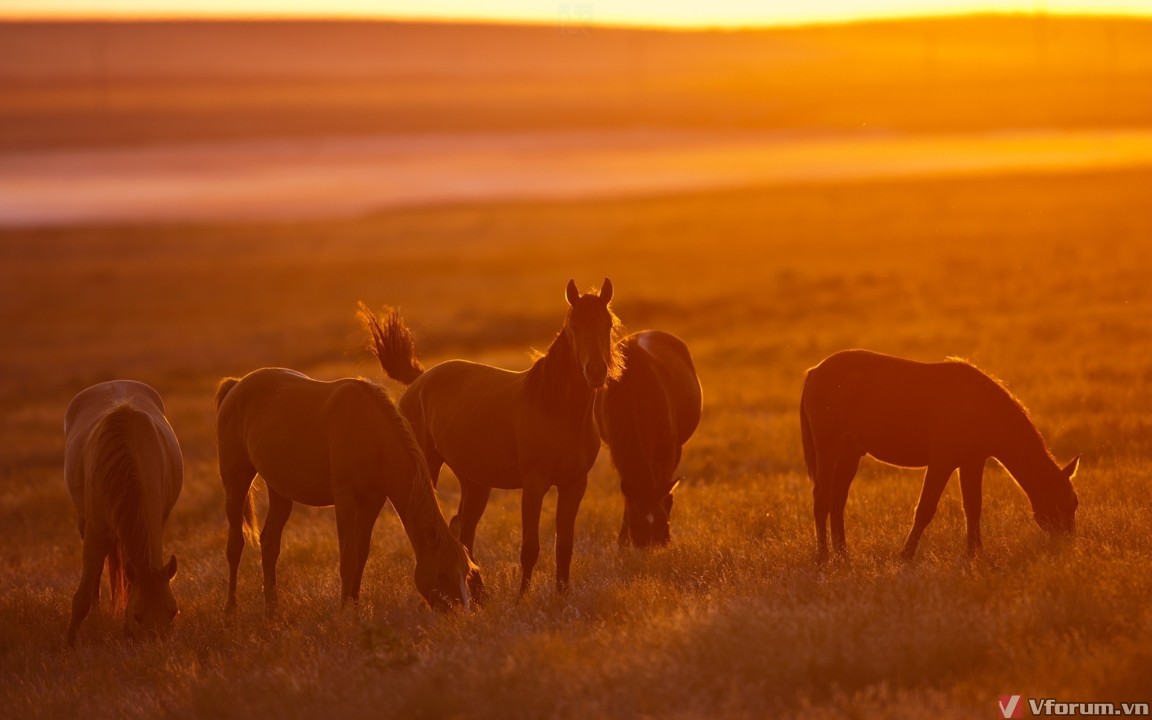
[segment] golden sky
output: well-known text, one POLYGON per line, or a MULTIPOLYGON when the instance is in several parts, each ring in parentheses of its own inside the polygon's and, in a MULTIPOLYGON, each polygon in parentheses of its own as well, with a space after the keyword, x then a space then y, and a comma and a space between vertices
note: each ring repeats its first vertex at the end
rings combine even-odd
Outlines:
POLYGON ((364 17, 485 20, 524 22, 648 25, 681 27, 761 25, 985 12, 1095 14, 1152 16, 1152 0, 663 0, 0 0, 0 16, 201 17, 271 16, 276 17, 364 17))

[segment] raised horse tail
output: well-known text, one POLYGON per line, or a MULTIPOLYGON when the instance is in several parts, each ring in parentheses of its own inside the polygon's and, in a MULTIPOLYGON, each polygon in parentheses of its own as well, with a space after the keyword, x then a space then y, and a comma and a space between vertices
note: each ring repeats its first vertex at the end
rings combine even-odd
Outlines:
MULTIPOLYGON (((804 395, 802 390, 800 406, 800 419, 803 450, 807 473, 811 481, 815 482, 817 457, 815 443, 806 410, 804 395)), ((805 386, 808 383, 806 378, 805 386)))
POLYGON ((423 374, 424 368, 417 357, 413 334, 397 311, 391 307, 385 308, 382 318, 360 301, 358 315, 369 334, 369 349, 378 360, 385 373, 393 379, 407 385, 423 374))
POLYGON ((227 395, 235 385, 239 382, 238 378, 229 377, 221 380, 218 385, 215 400, 215 405, 218 412, 222 403, 227 395))

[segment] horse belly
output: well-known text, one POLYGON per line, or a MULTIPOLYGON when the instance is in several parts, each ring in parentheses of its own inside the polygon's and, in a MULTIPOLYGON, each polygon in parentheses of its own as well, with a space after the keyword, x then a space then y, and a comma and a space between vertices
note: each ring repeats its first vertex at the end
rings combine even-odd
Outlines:
POLYGON ((884 412, 876 412, 857 418, 851 433, 858 444, 858 450, 888 464, 903 467, 923 467, 929 464, 931 457, 935 425, 930 414, 914 404, 907 404, 903 407, 896 407, 902 403, 891 403, 884 412))
POLYGON ((290 450, 288 445, 281 451, 265 451, 252 458, 255 469, 271 490, 293 501, 317 507, 334 505, 330 475, 331 469, 326 452, 318 449, 314 452, 307 452, 310 448, 305 444, 296 446, 290 450))

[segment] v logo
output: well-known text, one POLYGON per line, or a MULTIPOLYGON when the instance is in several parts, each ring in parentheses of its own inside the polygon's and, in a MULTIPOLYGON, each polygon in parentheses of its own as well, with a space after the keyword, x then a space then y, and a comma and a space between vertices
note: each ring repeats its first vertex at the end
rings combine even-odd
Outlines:
POLYGON ((999 697, 999 707, 1002 717, 1006 720, 1013 718, 1022 718, 1022 708, 1019 695, 1013 695, 1009 696, 1003 695, 999 697))

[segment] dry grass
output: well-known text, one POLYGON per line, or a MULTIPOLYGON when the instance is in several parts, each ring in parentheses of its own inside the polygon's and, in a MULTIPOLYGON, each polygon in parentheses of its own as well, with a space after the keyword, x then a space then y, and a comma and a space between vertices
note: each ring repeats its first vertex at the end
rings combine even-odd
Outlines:
MULTIPOLYGON (((1148 700, 1152 536, 1149 532, 1152 398, 1151 174, 1129 174, 809 187, 616 202, 440 208, 331 224, 23 231, 0 236, 0 522, 7 542, 0 558, 0 714, 4 717, 811 717, 994 717, 1001 692, 1087 700, 1148 700), (473 614, 439 615, 422 609, 412 582, 413 556, 392 513, 377 527, 360 612, 338 612, 334 521, 330 511, 297 509, 287 529, 281 565, 282 617, 271 623, 262 618, 257 553, 244 555, 239 615, 226 622, 223 501, 214 464, 212 389, 215 379, 263 365, 291 365, 324 377, 380 373, 358 349, 355 300, 400 305, 415 327, 427 361, 459 354, 524 366, 529 345, 543 348, 558 325, 568 276, 589 285, 612 276, 620 316, 634 329, 652 325, 680 333, 694 349, 706 393, 706 417, 685 456, 670 548, 646 554, 616 549, 621 500, 603 452, 579 518, 573 589, 564 599, 552 593, 549 542, 534 592, 517 603, 518 495, 497 491, 479 528, 478 557, 492 594, 488 607, 473 614), (796 406, 802 372, 830 352, 853 345, 927 359, 963 354, 1001 377, 1026 401, 1060 460, 1082 452, 1079 531, 1073 543, 1056 546, 1035 527, 1022 494, 998 468, 987 475, 984 535, 989 557, 965 562, 959 492, 952 484, 912 568, 895 561, 919 488, 919 475, 865 463, 848 505, 850 563, 819 571, 813 564, 809 488, 799 449, 796 406), (166 547, 180 557, 178 630, 166 642, 126 644, 105 605, 86 621, 77 652, 61 647, 70 597, 79 573, 80 546, 61 476, 61 416, 74 391, 116 375, 144 379, 163 391, 187 458, 186 488, 168 527, 166 547)), ((454 508, 457 486, 447 477, 441 491, 454 508)), ((553 499, 542 526, 551 535, 553 499)))

